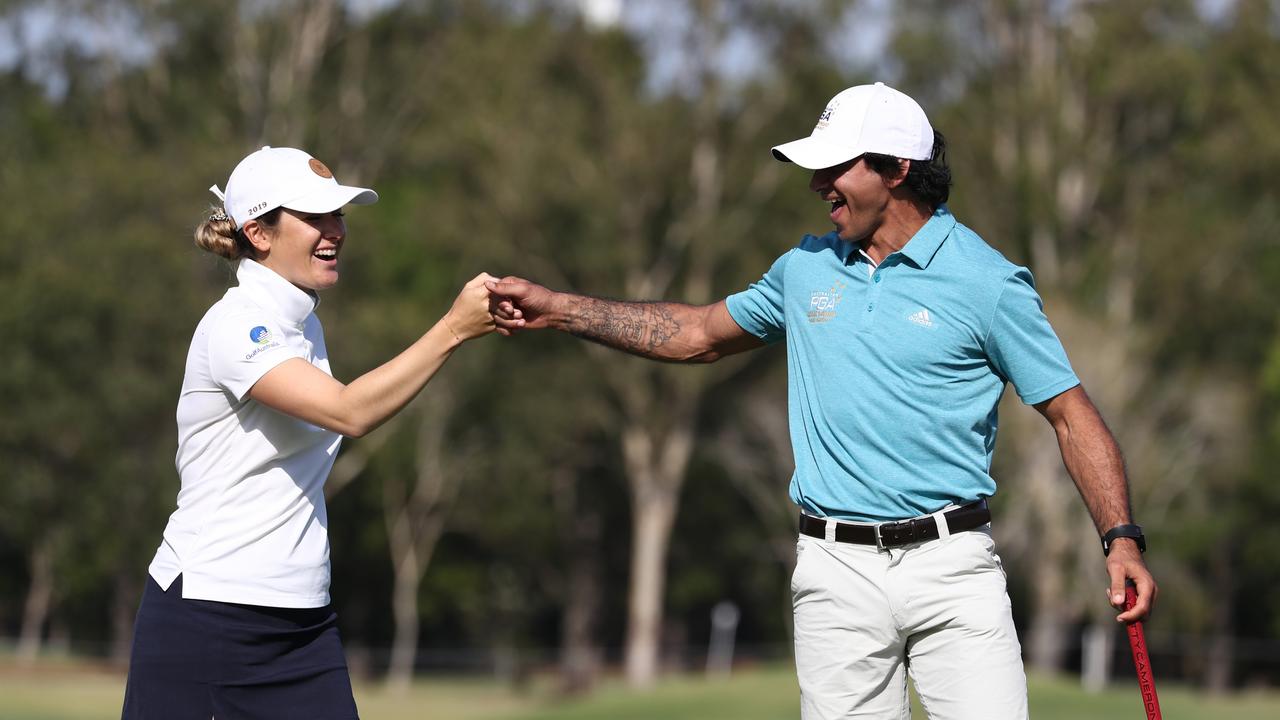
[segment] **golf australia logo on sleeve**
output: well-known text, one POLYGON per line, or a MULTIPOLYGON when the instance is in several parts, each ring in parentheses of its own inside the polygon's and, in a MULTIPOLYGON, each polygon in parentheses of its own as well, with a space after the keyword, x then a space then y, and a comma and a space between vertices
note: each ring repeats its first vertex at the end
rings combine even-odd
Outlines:
POLYGON ((846 286, 842 281, 836 281, 829 289, 813 291, 811 295, 810 305, 807 313, 807 317, 810 323, 825 323, 835 318, 838 306, 842 297, 842 291, 846 286))
POLYGON ((248 333, 249 338, 257 347, 246 355, 244 359, 249 360, 264 351, 272 348, 279 347, 280 343, 275 340, 272 332, 266 326, 255 326, 248 333))

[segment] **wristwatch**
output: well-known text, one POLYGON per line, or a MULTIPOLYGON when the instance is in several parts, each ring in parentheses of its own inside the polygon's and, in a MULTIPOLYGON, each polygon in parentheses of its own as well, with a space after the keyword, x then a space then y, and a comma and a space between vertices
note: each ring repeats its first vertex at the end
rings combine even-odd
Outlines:
POLYGON ((1122 524, 1114 527, 1108 531, 1102 536, 1101 540, 1103 548, 1104 556, 1109 555, 1112 543, 1118 538, 1129 538, 1135 540, 1141 553, 1146 551, 1146 543, 1142 528, 1134 524, 1122 524))

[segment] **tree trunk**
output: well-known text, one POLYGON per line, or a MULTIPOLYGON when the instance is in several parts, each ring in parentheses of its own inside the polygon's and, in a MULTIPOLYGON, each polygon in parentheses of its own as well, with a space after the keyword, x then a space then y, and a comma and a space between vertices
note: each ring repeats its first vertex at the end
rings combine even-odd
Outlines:
POLYGON ((47 533, 36 543, 29 556, 29 563, 31 578, 25 600, 17 652, 17 659, 20 666, 26 667, 33 664, 40 652, 43 642, 43 632, 49 616, 55 585, 53 567, 54 543, 51 534, 47 533))
MULTIPOLYGON (((444 527, 445 517, 459 486, 456 475, 446 468, 444 454, 446 420, 452 405, 444 389, 433 388, 433 393, 418 403, 416 475, 413 487, 406 493, 405 483, 392 478, 385 480, 383 500, 388 532, 388 541, 395 576, 392 602, 395 627, 392 651, 387 680, 388 688, 402 692, 407 690, 411 682, 416 661, 419 627, 417 599, 419 588, 444 527)), ((452 451, 458 464, 466 465, 467 459, 456 448, 452 451)))
POLYGON ((601 569, 599 555, 595 548, 599 533, 594 540, 584 538, 577 551, 569 553, 570 561, 565 592, 561 638, 561 693, 568 695, 583 694, 593 687, 600 666, 600 656, 593 639, 601 594, 601 569))
POLYGON ((396 564, 392 602, 394 630, 387 681, 388 687, 398 693, 407 690, 411 682, 416 661, 416 654, 420 628, 417 598, 425 563, 419 563, 413 550, 409 549, 406 555, 400 558, 396 564))
POLYGON ((1028 656, 1031 667, 1043 673, 1054 674, 1061 672, 1064 666, 1070 637, 1070 628, 1075 619, 1074 604, 1068 587, 1069 555, 1078 539, 1074 533, 1075 525, 1072 519, 1079 503, 1061 469, 1061 455, 1051 432, 1039 432, 1031 441, 1030 455, 1024 466, 1026 491, 1032 493, 1037 527, 1037 541, 1033 550, 1034 559, 1030 564, 1035 599, 1030 627, 1028 656))
POLYGON ((1064 666, 1072 619, 1065 602, 1065 587, 1061 580, 1060 560, 1045 558, 1046 571, 1037 575, 1034 610, 1029 630, 1028 657, 1030 666, 1038 672, 1051 675, 1061 673, 1064 666))
MULTIPOLYGON (((671 426, 659 435, 635 420, 623 430, 623 453, 632 500, 632 538, 625 673, 629 685, 635 688, 651 687, 657 675, 663 622, 667 555, 680 492, 692 451, 693 421, 691 409, 673 402, 671 426)), ((644 401, 633 395, 632 417, 650 421, 654 409, 645 407, 653 397, 647 394, 644 401)))
POLYGON ((132 567, 117 569, 115 577, 111 618, 112 633, 111 638, 110 663, 113 667, 122 669, 128 666, 132 645, 134 623, 141 595, 141 591, 136 572, 132 567))
POLYGON ((274 27, 265 22, 242 23, 231 36, 234 63, 231 69, 245 123, 257 141, 269 140, 274 144, 297 146, 305 136, 310 113, 315 112, 305 100, 331 41, 332 32, 339 13, 335 0, 320 0, 308 3, 294 2, 289 5, 290 22, 274 27))
POLYGON ((1098 618, 1089 624, 1083 634, 1082 651, 1082 668, 1081 673, 1082 685, 1087 693, 1096 694, 1106 689, 1111 677, 1111 661, 1117 629, 1114 622, 1098 618))
POLYGON ((1207 651, 1205 684, 1208 691, 1214 694, 1221 694, 1230 690, 1235 649, 1233 633, 1235 598, 1235 567, 1230 549, 1237 546, 1229 536, 1216 543, 1212 561, 1212 576, 1211 585, 1216 599, 1212 606, 1211 622, 1212 634, 1207 651))
POLYGON ((603 522, 598 510, 579 502, 576 485, 578 476, 575 469, 566 467, 557 473, 551 484, 563 551, 569 562, 563 585, 563 604, 560 649, 560 692, 564 695, 580 695, 590 690, 595 683, 601 660, 594 637, 603 588, 602 567, 599 549, 603 522))
POLYGON ((633 502, 632 520, 633 528, 625 669, 628 684, 638 689, 653 686, 658 671, 659 643, 663 621, 663 601, 665 593, 666 561, 675 514, 677 490, 654 487, 657 483, 651 480, 648 489, 637 492, 633 502))

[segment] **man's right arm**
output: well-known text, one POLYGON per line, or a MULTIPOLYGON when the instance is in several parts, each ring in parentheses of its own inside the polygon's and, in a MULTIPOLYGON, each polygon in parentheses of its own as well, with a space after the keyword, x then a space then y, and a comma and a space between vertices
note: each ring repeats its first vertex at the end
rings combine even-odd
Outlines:
POLYGON ((712 362, 726 356, 763 346, 764 342, 742 329, 731 317, 723 300, 710 305, 698 306, 669 302, 626 302, 556 292, 519 278, 506 278, 500 282, 492 282, 487 285, 493 294, 509 300, 509 318, 496 317, 498 326, 509 330, 554 328, 609 347, 650 359, 671 362, 712 362))

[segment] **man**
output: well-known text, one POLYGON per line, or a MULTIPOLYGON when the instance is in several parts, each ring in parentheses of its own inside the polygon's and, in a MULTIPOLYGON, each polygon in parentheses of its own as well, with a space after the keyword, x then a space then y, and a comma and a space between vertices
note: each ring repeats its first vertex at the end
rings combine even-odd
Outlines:
POLYGON ((834 233, 806 237, 748 289, 709 306, 622 302, 558 293, 516 277, 488 285, 493 294, 507 297, 496 322, 505 329, 554 328, 647 358, 681 362, 705 362, 784 340, 789 357, 789 415, 796 467, 789 493, 801 510, 797 565, 792 581, 797 669, 805 718, 908 718, 907 671, 931 718, 1026 718, 1025 679, 1002 568, 991 539, 986 499, 997 489, 989 472, 997 425, 997 404, 1007 381, 1050 422, 1058 436, 1064 462, 1104 539, 1111 605, 1122 608, 1126 579, 1137 584, 1138 604, 1117 618, 1127 623, 1147 617, 1157 588, 1143 561, 1141 529, 1132 524, 1123 461, 1117 445, 1082 387, 1044 314, 1029 272, 1010 263, 946 210, 951 180, 942 139, 915 100, 878 82, 847 89, 831 99, 810 136, 773 148, 774 157, 814 171, 809 185, 829 206, 834 233))

